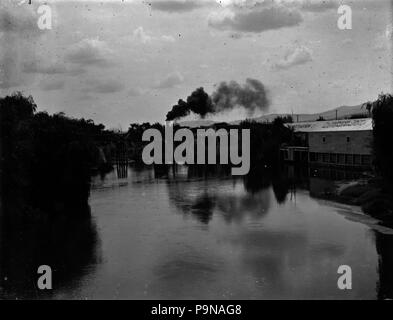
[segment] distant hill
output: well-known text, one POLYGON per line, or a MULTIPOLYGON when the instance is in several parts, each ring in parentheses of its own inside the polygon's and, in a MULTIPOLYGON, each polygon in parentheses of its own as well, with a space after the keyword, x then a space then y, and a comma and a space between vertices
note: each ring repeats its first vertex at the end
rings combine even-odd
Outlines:
POLYGON ((186 121, 177 122, 180 126, 189 127, 207 127, 212 125, 217 122, 216 121, 208 120, 200 119, 202 120, 186 121))
MULTIPOLYGON (((363 108, 362 110, 362 105, 358 105, 356 106, 343 106, 323 112, 319 113, 307 114, 298 114, 278 113, 265 115, 250 119, 260 122, 271 122, 277 117, 289 116, 289 115, 293 116, 293 122, 301 122, 316 121, 320 116, 327 120, 335 120, 337 115, 337 119, 343 119, 348 118, 355 115, 363 114, 367 114, 367 111, 363 108)), ((179 122, 180 125, 190 127, 207 127, 213 125, 216 121, 209 120, 205 120, 201 119, 201 120, 179 122)), ((231 121, 230 124, 239 124, 242 120, 231 121)))

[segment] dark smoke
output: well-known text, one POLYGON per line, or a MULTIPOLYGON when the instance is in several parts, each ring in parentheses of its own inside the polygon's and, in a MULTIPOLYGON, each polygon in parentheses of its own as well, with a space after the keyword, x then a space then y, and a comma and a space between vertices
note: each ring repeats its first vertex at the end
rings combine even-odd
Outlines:
POLYGON ((189 107, 191 112, 192 112, 199 115, 203 118, 204 118, 206 114, 215 112, 214 111, 214 107, 212 103, 211 99, 207 93, 206 93, 202 87, 197 89, 187 98, 187 104, 189 107))
POLYGON ((211 99, 207 93, 206 93, 202 87, 197 89, 187 98, 187 102, 181 99, 178 102, 178 104, 173 106, 171 111, 167 112, 167 120, 169 121, 184 117, 185 116, 192 112, 199 115, 204 118, 206 114, 210 113, 214 113, 214 107, 212 103, 211 99))
POLYGON ((255 79, 247 79, 245 84, 241 85, 234 81, 228 82, 221 82, 218 86, 217 90, 210 96, 201 88, 196 89, 187 99, 187 101, 180 99, 177 105, 173 106, 172 110, 167 113, 167 120, 169 121, 181 118, 190 114, 191 112, 197 114, 203 119, 208 114, 213 114, 230 110, 237 108, 245 108, 251 116, 256 110, 267 110, 269 103, 266 90, 263 84, 259 81, 255 79))
POLYGON ((190 110, 187 104, 184 100, 180 99, 178 102, 178 104, 173 106, 171 111, 168 112, 166 116, 167 121, 169 121, 187 116, 190 112, 190 110))
POLYGON ((264 85, 260 81, 253 79, 247 79, 245 84, 242 86, 234 81, 228 82, 230 83, 224 82, 220 83, 216 91, 212 95, 212 100, 215 107, 215 112, 219 112, 232 109, 236 107, 241 107, 247 110, 251 115, 257 110, 264 110, 268 108, 269 103, 264 85))

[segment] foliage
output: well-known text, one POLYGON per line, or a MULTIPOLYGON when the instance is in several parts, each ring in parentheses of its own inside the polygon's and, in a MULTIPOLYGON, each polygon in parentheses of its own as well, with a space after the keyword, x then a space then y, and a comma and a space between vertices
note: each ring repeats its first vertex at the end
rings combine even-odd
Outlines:
POLYGON ((136 123, 132 123, 129 128, 125 137, 125 138, 129 152, 129 157, 133 160, 138 163, 142 163, 142 154, 143 148, 150 142, 142 142, 142 138, 144 131, 150 128, 154 128, 159 130, 163 136, 164 134, 164 126, 158 123, 151 124, 147 122, 140 124, 136 123))
POLYGON ((381 94, 377 100, 372 103, 373 131, 373 149, 376 168, 378 172, 385 180, 389 186, 393 189, 393 116, 393 96, 389 94, 381 94))
POLYGON ((36 112, 37 107, 32 97, 25 97, 19 92, 0 99, 1 164, 0 169, 1 195, 5 203, 18 203, 33 208, 38 208, 47 211, 56 211, 55 208, 87 204, 90 187, 91 168, 99 165, 100 159, 99 147, 108 151, 108 139, 113 141, 113 134, 104 130, 106 128, 101 124, 97 125, 91 120, 69 118, 62 113, 50 115, 45 112, 36 112))
POLYGON ((286 119, 278 117, 271 123, 260 123, 253 121, 247 120, 240 123, 239 129, 250 129, 251 140, 250 141, 250 158, 252 167, 258 166, 273 167, 278 164, 279 151, 281 144, 290 142, 292 137, 292 131, 284 125, 286 119))

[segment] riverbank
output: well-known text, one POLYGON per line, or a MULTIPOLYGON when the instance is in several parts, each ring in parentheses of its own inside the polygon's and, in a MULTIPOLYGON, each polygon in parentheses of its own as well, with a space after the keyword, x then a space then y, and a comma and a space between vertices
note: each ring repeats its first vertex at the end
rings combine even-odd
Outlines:
POLYGON ((363 212, 379 220, 384 224, 389 226, 393 226, 393 196, 387 191, 381 178, 372 177, 366 180, 356 182, 346 185, 341 186, 337 191, 336 199, 337 201, 359 206, 362 208, 363 212))

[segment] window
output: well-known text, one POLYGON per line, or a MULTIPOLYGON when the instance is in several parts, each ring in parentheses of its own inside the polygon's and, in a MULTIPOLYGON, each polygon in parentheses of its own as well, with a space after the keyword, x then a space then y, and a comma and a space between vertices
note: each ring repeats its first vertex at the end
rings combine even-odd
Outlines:
POLYGON ((339 154, 338 157, 338 164, 345 164, 345 154, 339 154))
POLYGON ((365 165, 371 165, 372 161, 371 156, 367 155, 362 155, 362 164, 365 165))
POLYGON ((324 135, 322 138, 322 142, 325 143, 326 143, 326 137, 324 135))
POLYGON ((294 161, 299 161, 300 159, 299 152, 298 151, 294 151, 293 153, 294 157, 294 161))
POLYGON ((346 157, 346 164, 352 165, 353 163, 353 156, 349 154, 347 154, 346 157))
POLYGON ((361 165, 361 155, 354 155, 354 164, 359 165, 361 165))
POLYGON ((348 135, 346 138, 347 143, 350 143, 350 137, 348 135))
POLYGON ((336 163, 336 154, 330 154, 330 163, 334 163, 332 164, 336 163))

